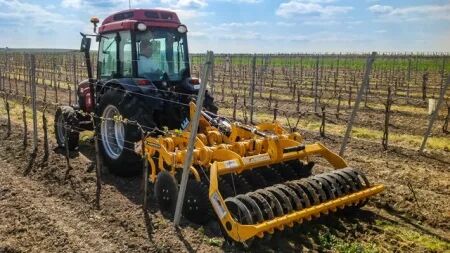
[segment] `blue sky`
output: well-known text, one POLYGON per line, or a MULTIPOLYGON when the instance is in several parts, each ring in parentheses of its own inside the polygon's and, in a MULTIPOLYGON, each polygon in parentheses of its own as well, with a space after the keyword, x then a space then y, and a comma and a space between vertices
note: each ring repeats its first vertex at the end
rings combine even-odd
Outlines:
MULTIPOLYGON (((356 52, 379 51, 424 51, 428 52, 439 51, 450 52, 450 0, 361 0, 355 1, 341 0, 131 0, 132 7, 141 8, 161 8, 175 10, 189 29, 190 52, 204 52, 209 49, 218 52, 244 53, 310 52, 356 52)), ((89 21, 90 16, 98 16, 101 20, 111 13, 128 8, 128 0, 0 0, 0 30, 1 34, 0 47, 65 48, 78 48, 80 40, 79 31, 92 31, 89 21)))

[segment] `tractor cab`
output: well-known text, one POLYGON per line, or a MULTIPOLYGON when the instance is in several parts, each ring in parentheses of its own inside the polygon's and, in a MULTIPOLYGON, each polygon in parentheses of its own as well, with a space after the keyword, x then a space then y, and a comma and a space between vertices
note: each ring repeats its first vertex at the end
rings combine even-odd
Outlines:
MULTIPOLYGON (((126 90, 146 93, 148 89, 153 88, 160 90, 169 90, 189 94, 196 94, 200 87, 198 78, 191 78, 187 38, 187 27, 180 22, 176 13, 170 11, 146 9, 133 9, 112 14, 103 21, 97 32, 98 19, 94 17, 90 20, 94 25, 94 33, 99 44, 97 68, 96 73, 98 78, 94 79, 91 67, 89 52, 91 41, 88 35, 82 34, 81 50, 85 53, 89 79, 95 80, 101 84, 105 83, 118 82, 126 90)), ((79 88, 80 91, 87 90, 89 83, 87 79, 79 88)), ((80 100, 87 96, 81 94, 80 100)))
MULTIPOLYGON (((185 25, 181 24, 176 13, 170 11, 137 9, 124 11, 111 15, 105 19, 99 29, 98 39, 100 43, 99 46, 97 76, 99 80, 107 80, 117 78, 124 78, 143 79, 151 82, 160 88, 170 87, 179 83, 190 76, 188 48, 186 35, 187 29, 185 25)), ((146 81, 140 81, 142 84, 146 81)))

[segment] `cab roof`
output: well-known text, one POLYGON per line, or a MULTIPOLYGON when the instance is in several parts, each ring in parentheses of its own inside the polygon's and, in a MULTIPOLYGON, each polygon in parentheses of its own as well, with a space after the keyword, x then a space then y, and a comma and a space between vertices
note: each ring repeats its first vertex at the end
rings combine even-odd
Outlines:
POLYGON ((142 23, 146 24, 150 28, 154 27, 161 28, 176 28, 181 24, 179 19, 176 13, 171 11, 155 9, 130 9, 115 13, 107 17, 102 23, 99 29, 99 34, 116 31, 135 30, 137 23, 142 23))

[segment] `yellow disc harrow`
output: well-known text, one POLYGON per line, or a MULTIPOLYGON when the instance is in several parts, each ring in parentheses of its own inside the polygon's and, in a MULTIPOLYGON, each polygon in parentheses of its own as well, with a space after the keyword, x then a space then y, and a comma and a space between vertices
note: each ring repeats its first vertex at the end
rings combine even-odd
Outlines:
MULTIPOLYGON (((248 245, 254 238, 261 238, 316 217, 348 207, 354 208, 363 206, 369 197, 383 191, 384 185, 371 185, 365 175, 357 169, 349 168, 343 158, 328 149, 320 143, 305 144, 301 135, 297 133, 287 133, 278 123, 267 123, 254 126, 244 125, 238 122, 232 123, 223 118, 203 111, 194 150, 185 202, 184 215, 195 222, 204 223, 215 214, 228 238, 248 245), (326 160, 334 170, 323 174, 312 175, 314 160, 317 156, 326 160)), ((157 196, 164 196, 159 203, 167 209, 167 203, 173 203, 169 196, 177 196, 172 192, 166 192, 174 186, 162 188, 157 176, 163 172, 165 181, 170 174, 177 183, 182 170, 189 134, 189 126, 185 131, 168 133, 164 136, 145 138, 145 148, 151 171, 149 180, 159 186, 164 192, 155 192, 157 196)), ((196 108, 191 103, 191 116, 196 108)))

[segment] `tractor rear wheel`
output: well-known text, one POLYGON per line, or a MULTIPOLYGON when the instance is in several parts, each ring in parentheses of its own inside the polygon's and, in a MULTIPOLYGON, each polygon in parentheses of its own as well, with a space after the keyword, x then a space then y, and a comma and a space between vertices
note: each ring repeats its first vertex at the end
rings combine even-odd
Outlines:
POLYGON ((147 108, 136 96, 127 96, 123 90, 117 89, 109 89, 103 95, 100 100, 98 112, 100 116, 99 125, 100 137, 99 135, 100 149, 104 162, 111 172, 120 176, 133 176, 138 174, 141 170, 141 165, 142 161, 140 156, 134 152, 134 143, 142 137, 137 125, 130 123, 127 124, 122 120, 127 119, 133 121, 137 121, 139 124, 150 128, 154 126, 152 118, 152 111, 147 108))
POLYGON ((78 148, 79 144, 79 121, 77 115, 73 107, 67 106, 61 106, 56 109, 54 124, 54 131, 58 147, 65 147, 66 143, 66 135, 67 137, 67 142, 69 150, 73 151, 78 148))

